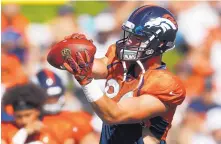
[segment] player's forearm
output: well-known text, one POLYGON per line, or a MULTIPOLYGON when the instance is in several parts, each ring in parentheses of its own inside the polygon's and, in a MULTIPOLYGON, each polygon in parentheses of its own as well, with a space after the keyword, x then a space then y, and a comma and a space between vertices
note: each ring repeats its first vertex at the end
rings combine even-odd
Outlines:
MULTIPOLYGON (((135 98, 134 99, 127 102, 123 104, 119 102, 119 103, 116 102, 109 98, 105 95, 103 93, 93 80, 92 82, 86 85, 82 86, 82 88, 89 103, 90 102, 91 103, 93 108, 100 118, 105 122, 109 124, 116 124, 129 123, 134 123, 140 121, 144 116, 140 114, 137 114, 137 110, 140 110, 140 104, 141 102, 135 98)), ((147 116, 148 111, 147 113, 145 110, 145 115, 147 116)))
POLYGON ((82 87, 87 99, 92 105, 95 111, 101 119, 105 122, 109 124, 116 124, 131 123, 135 123, 140 122, 151 117, 158 116, 167 112, 167 106, 158 99, 151 95, 143 95, 138 97, 128 98, 117 103, 103 94, 103 93, 93 80, 91 83, 82 87))
POLYGON ((120 111, 120 107, 119 109, 118 104, 106 96, 104 95, 103 97, 96 101, 91 103, 93 108, 95 111, 104 122, 110 124, 116 123, 119 120, 119 116, 121 112, 120 111))
POLYGON ((120 111, 119 107, 117 103, 106 96, 104 94, 101 90, 96 84, 94 80, 92 82, 86 85, 82 86, 82 88, 88 101, 89 102, 91 103, 95 111, 99 116, 102 120, 108 123, 113 123, 113 120, 117 120, 116 119, 119 115, 120 111))
POLYGON ((102 58, 100 59, 94 59, 94 62, 92 70, 93 76, 95 79, 105 79, 108 73, 107 70, 107 60, 106 58, 102 58))

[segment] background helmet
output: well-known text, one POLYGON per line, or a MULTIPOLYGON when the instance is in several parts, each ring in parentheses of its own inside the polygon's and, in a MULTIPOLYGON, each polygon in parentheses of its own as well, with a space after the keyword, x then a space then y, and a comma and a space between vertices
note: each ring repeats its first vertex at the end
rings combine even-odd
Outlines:
POLYGON ((42 88, 46 90, 47 95, 47 99, 45 104, 44 104, 43 108, 46 113, 55 113, 60 112, 65 102, 64 97, 65 88, 63 84, 62 85, 62 80, 60 79, 58 75, 57 75, 53 72, 47 69, 41 69, 36 75, 37 82, 42 88), (49 99, 54 99, 52 100, 56 102, 50 103, 50 102, 48 103, 47 101, 51 100, 49 99))
POLYGON ((151 6, 147 5, 141 7, 137 9, 132 13, 127 21, 121 26, 124 31, 124 38, 116 42, 117 51, 117 55, 120 60, 127 61, 135 61, 149 58, 153 56, 159 55, 170 49, 174 48, 174 42, 178 28, 177 23, 173 15, 167 10, 161 7, 157 6, 151 6))

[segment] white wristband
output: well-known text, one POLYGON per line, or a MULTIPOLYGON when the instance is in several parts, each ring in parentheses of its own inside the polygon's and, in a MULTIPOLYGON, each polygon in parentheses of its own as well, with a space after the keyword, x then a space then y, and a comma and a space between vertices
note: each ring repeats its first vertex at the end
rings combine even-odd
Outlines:
POLYGON ((101 98, 104 94, 103 93, 94 80, 92 80, 89 84, 82 86, 83 91, 88 101, 88 102, 92 102, 96 101, 101 98))
POLYGON ((25 128, 20 129, 15 135, 14 135, 12 139, 13 143, 14 144, 24 144, 28 136, 28 134, 25 128))

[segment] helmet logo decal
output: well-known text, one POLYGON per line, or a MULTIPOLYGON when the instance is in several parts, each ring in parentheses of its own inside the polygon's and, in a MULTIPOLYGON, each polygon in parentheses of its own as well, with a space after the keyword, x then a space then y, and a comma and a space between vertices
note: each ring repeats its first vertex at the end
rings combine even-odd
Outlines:
POLYGON ((154 51, 155 50, 151 49, 146 51, 146 55, 149 55, 154 53, 154 51))
POLYGON ((146 22, 144 26, 148 28, 155 27, 153 26, 161 27, 165 33, 168 29, 169 31, 171 28, 175 30, 178 28, 174 25, 175 24, 168 19, 159 17, 158 18, 150 20, 151 21, 146 22))
POLYGON ((105 94, 110 98, 111 98, 115 97, 118 93, 120 89, 120 87, 118 83, 115 79, 111 79, 107 80, 107 81, 105 89, 105 94))

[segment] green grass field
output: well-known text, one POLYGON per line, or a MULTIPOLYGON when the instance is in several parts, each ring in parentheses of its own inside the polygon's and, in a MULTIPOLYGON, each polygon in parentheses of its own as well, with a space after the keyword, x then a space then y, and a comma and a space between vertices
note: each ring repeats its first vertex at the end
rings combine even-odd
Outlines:
MULTIPOLYGON (((32 22, 46 22, 56 16, 58 10, 61 5, 21 5, 21 10, 24 15, 32 22)), ((86 1, 77 1, 73 3, 70 4, 73 5, 73 9, 77 15, 84 13, 95 15, 100 12, 106 7, 107 7, 107 3, 106 2, 86 1)))

